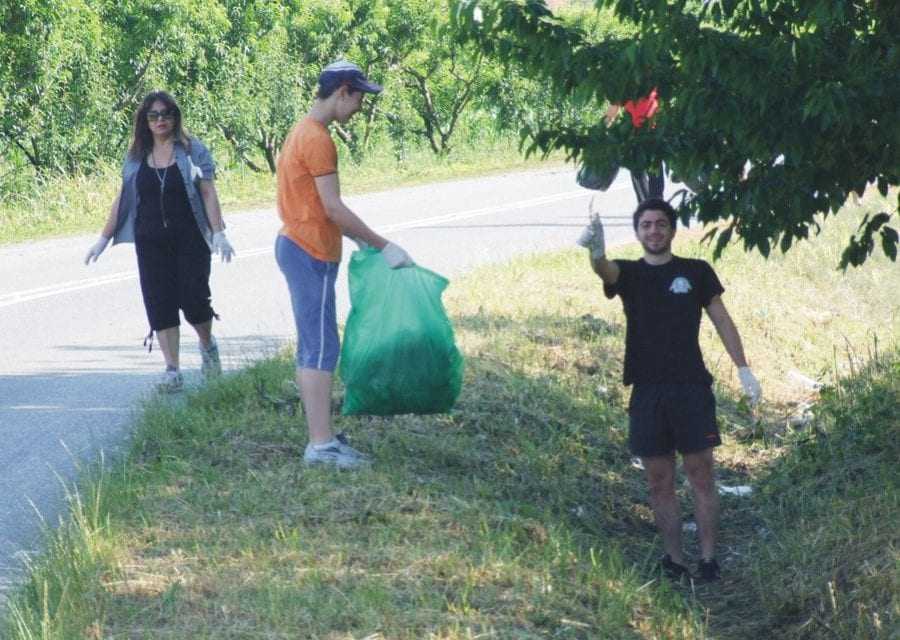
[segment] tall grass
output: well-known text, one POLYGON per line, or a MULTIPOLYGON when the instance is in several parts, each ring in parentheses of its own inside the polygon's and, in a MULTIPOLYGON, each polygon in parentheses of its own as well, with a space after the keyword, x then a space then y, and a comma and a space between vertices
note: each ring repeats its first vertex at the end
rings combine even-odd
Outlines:
POLYGON ((608 432, 587 428, 596 419, 590 405, 570 396, 565 388, 486 355, 470 357, 468 387, 454 415, 427 418, 341 419, 360 445, 378 456, 376 469, 347 476, 298 466, 305 438, 296 418, 279 412, 268 400, 293 373, 287 358, 263 362, 244 373, 190 395, 185 408, 158 403, 149 407, 140 425, 128 465, 129 483, 105 483, 104 508, 110 523, 94 544, 108 553, 77 553, 92 560, 77 566, 64 560, 82 548, 80 541, 40 567, 16 609, 21 629, 40 622, 50 638, 74 637, 89 630, 99 637, 162 638, 298 637, 303 638, 468 638, 481 636, 539 638, 554 635, 575 638, 703 637, 701 620, 668 585, 657 583, 649 550, 622 550, 629 535, 648 529, 628 498, 638 487, 634 473, 610 472, 614 460, 628 459, 621 449, 620 414, 613 409, 600 417, 612 427, 608 432), (84 578, 70 581, 73 570, 84 578))
POLYGON ((746 530, 739 534, 744 557, 739 567, 747 576, 740 589, 728 590, 717 605, 723 637, 888 639, 900 636, 900 474, 897 468, 900 450, 900 351, 886 353, 876 353, 861 367, 854 365, 855 372, 825 389, 815 409, 815 421, 805 429, 786 432, 783 455, 762 469, 752 520, 745 519, 746 530))
MULTIPOLYGON (((72 524, 57 531, 14 604, 3 638, 398 638, 403 639, 538 638, 720 638, 889 639, 897 636, 898 398, 897 300, 882 295, 897 279, 896 265, 878 260, 841 278, 833 274, 840 243, 862 212, 849 211, 812 244, 770 261, 732 250, 716 266, 727 290, 725 299, 771 401, 756 418, 742 410, 712 332, 704 330, 704 348, 717 376, 724 446, 717 450, 719 482, 754 486, 752 498, 724 497, 720 550, 724 579, 714 586, 676 586, 661 580, 654 567, 660 551, 640 471, 632 465, 625 445, 627 392, 620 384, 624 326, 619 302, 605 300, 581 250, 526 257, 461 278, 444 295, 467 363, 464 391, 449 415, 335 418, 377 462, 371 470, 342 474, 300 465, 306 426, 283 394, 293 368, 288 356, 265 359, 242 372, 188 393, 183 404, 153 400, 141 415, 126 462, 86 484, 87 508, 76 500, 72 524), (827 388, 817 398, 780 376, 789 366, 821 375, 827 388), (788 427, 785 416, 799 400, 812 400, 814 421, 804 428, 788 427), (846 336, 838 352, 854 355, 836 360, 833 335, 846 336), (829 312, 828 325, 812 312, 829 312)), ((676 252, 707 257, 707 250, 683 233, 676 252)), ((696 558, 697 539, 687 537, 687 554, 696 558)), ((610 253, 633 256, 635 248, 615 248, 610 253)), ((685 515, 692 504, 679 483, 685 515)))

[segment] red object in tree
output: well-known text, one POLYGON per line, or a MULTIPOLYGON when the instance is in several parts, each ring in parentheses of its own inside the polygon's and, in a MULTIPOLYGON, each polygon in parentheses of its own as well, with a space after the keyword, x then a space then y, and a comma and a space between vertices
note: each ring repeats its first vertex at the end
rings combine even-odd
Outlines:
POLYGON ((636 128, 642 127, 645 121, 652 118, 655 114, 658 108, 657 88, 654 88, 647 96, 636 101, 630 101, 625 102, 624 107, 631 117, 633 126, 636 128))

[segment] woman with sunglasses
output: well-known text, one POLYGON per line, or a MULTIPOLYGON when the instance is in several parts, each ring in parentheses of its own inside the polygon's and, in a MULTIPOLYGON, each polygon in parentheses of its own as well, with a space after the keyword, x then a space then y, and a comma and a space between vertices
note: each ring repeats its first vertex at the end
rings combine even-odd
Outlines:
POLYGON ((215 165, 204 143, 184 132, 180 108, 169 94, 158 90, 147 95, 135 113, 132 143, 123 164, 121 189, 99 238, 87 253, 85 264, 95 261, 110 243, 135 242, 142 295, 150 327, 147 339, 152 350, 153 333, 157 335, 167 368, 158 387, 162 392, 178 392, 184 387, 179 365, 180 327, 179 309, 196 331, 200 341, 203 375, 209 377, 221 373, 217 343, 212 334, 213 311, 209 281, 212 252, 218 253, 224 262, 230 262, 234 252, 228 240, 214 183, 215 165))

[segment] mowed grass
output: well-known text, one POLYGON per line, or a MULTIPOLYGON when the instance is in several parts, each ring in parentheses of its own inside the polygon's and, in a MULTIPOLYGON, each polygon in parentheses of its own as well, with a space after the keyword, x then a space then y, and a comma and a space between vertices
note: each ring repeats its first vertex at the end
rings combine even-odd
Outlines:
MULTIPOLYGON (((724 497, 720 554, 725 577, 717 586, 676 586, 660 580, 653 568, 660 552, 641 474, 625 449, 627 391, 620 383, 624 328, 620 302, 606 300, 582 250, 527 257, 453 281, 444 298, 466 358, 465 386, 456 409, 449 415, 382 418, 336 417, 337 424, 378 461, 371 470, 344 473, 301 466, 306 429, 287 386, 293 367, 288 357, 265 360, 187 395, 183 403, 151 402, 138 422, 129 456, 90 476, 73 499, 73 520, 50 535, 47 554, 35 562, 29 583, 15 599, 2 638, 317 638, 323 639, 628 638, 895 638, 898 630, 898 408, 900 404, 898 334, 897 265, 879 257, 845 276, 835 271, 842 243, 862 213, 854 209, 811 243, 766 261, 732 248, 716 266, 751 360, 770 399, 756 416, 737 401, 736 378, 707 322, 703 331, 703 350, 715 374, 725 445, 718 450, 720 483, 754 487, 751 498, 724 497), (828 384, 820 398, 787 375, 794 369, 828 384), (802 401, 812 402, 812 420, 805 428, 787 425, 802 401)), ((708 256, 688 231, 676 243, 680 255, 708 256)), ((610 249, 613 256, 638 256, 636 246, 610 249)), ((686 521, 691 519, 689 495, 679 482, 686 521)), ((687 551, 696 559, 696 538, 686 535, 687 551)))
MULTIPOLYGON (((0 195, 0 244, 78 233, 100 232, 121 184, 120 166, 101 165, 92 174, 52 178, 44 180, 20 179, 16 188, 0 195)), ((562 154, 555 154, 544 160, 538 157, 523 159, 515 141, 509 138, 488 137, 482 140, 460 143, 447 157, 438 157, 426 148, 412 150, 400 161, 385 147, 374 148, 357 162, 345 152, 340 157, 342 190, 344 194, 364 193, 429 182, 539 167, 542 163, 557 164, 564 162, 562 154)), ((268 172, 254 172, 242 166, 227 167, 220 163, 217 173, 217 190, 226 215, 261 207, 271 208, 275 206, 276 177, 268 172)))

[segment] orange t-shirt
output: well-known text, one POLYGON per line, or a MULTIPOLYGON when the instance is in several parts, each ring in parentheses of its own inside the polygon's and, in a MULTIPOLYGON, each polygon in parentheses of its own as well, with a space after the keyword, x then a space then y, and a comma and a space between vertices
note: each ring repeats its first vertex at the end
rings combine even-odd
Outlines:
POLYGON ((337 150, 326 127, 310 117, 306 117, 295 125, 284 142, 277 163, 277 202, 279 215, 283 223, 280 233, 291 239, 316 259, 338 263, 341 259, 342 235, 340 228, 328 218, 315 184, 315 178, 337 172, 337 150))

